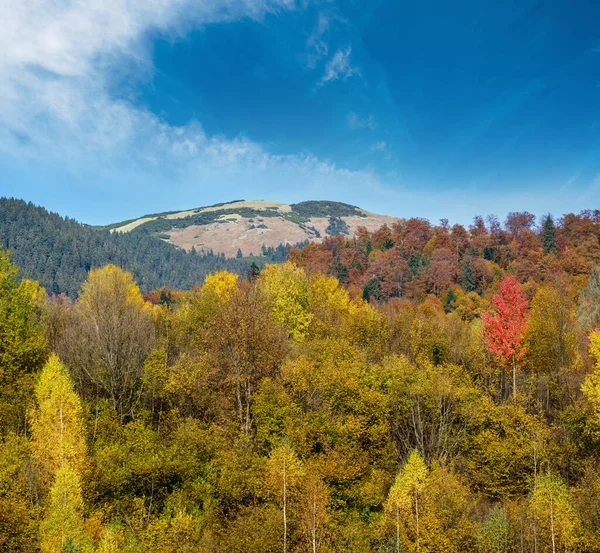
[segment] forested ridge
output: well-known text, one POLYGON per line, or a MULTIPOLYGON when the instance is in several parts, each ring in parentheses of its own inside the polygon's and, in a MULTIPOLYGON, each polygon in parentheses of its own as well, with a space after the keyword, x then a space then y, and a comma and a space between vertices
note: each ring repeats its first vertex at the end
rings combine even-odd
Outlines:
POLYGON ((470 228, 411 219, 351 238, 336 236, 291 252, 288 262, 257 267, 242 276, 218 270, 188 292, 163 288, 142 294, 132 274, 113 264, 89 270, 75 300, 43 290, 36 282, 18 277, 18 268, 4 252, 0 261, 0 550, 19 552, 208 552, 212 553, 449 552, 599 552, 600 543, 600 211, 536 220, 530 213, 511 213, 503 225, 495 218, 476 218, 470 228))
POLYGON ((63 293, 75 297, 90 269, 112 263, 131 271, 143 290, 150 290, 163 286, 178 289, 188 289, 201 282, 208 273, 224 269, 240 274, 246 274, 253 262, 260 266, 277 258, 260 256, 242 259, 229 259, 211 252, 187 252, 163 241, 144 228, 128 233, 112 233, 105 229, 93 228, 21 200, 0 198, 0 246, 12 251, 13 259, 21 268, 23 276, 37 280, 51 293, 63 293))

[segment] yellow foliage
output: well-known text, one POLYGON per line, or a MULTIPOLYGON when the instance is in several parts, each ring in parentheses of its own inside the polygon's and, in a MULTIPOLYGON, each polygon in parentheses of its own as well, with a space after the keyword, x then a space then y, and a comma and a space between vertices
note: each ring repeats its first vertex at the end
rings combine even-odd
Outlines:
POLYGON ((85 307, 94 308, 96 303, 107 293, 124 293, 128 304, 137 306, 141 308, 145 306, 145 302, 137 284, 133 278, 132 274, 112 264, 109 264, 101 268, 91 269, 87 278, 82 287, 82 291, 78 303, 85 307))
POLYGON ((36 407, 30 413, 33 454, 41 469, 43 478, 48 480, 58 469, 66 461, 81 474, 87 466, 87 458, 81 402, 73 387, 69 374, 56 355, 52 354, 44 366, 35 389, 36 407))
POLYGON ((582 392, 587 402, 590 413, 588 417, 587 428, 588 433, 596 439, 600 439, 600 331, 595 331, 590 336, 589 352, 596 361, 594 372, 587 376, 582 386, 582 392))
POLYGON ((337 279, 331 276, 326 276, 318 272, 310 278, 310 302, 311 308, 328 308, 340 311, 349 311, 351 302, 350 297, 346 289, 342 287, 337 279))
POLYGON ((530 515, 536 524, 544 550, 549 551, 559 550, 568 553, 575 551, 575 535, 578 524, 577 518, 568 489, 560 477, 551 474, 539 476, 536 480, 533 492, 530 501, 530 515))
POLYGON ((80 478, 76 471, 68 462, 64 462, 57 470, 55 480, 50 491, 50 499, 46 514, 40 526, 40 549, 42 553, 56 553, 60 551, 69 543, 83 552, 91 552, 92 548, 89 538, 85 533, 82 513, 83 509, 83 503, 80 478))
POLYGON ((303 270, 290 263, 290 261, 280 265, 266 265, 259 278, 259 285, 267 297, 272 307, 272 311, 275 319, 278 323, 282 324, 295 340, 302 341, 306 336, 312 316, 309 310, 309 288, 307 279, 303 270))
POLYGON ((97 549, 97 553, 121 553, 124 547, 125 541, 123 530, 121 528, 114 526, 109 526, 103 530, 102 536, 97 549))
POLYGON ((237 275, 225 270, 224 270, 207 275, 200 291, 207 292, 214 292, 220 301, 225 301, 230 298, 237 285, 238 275, 237 275))

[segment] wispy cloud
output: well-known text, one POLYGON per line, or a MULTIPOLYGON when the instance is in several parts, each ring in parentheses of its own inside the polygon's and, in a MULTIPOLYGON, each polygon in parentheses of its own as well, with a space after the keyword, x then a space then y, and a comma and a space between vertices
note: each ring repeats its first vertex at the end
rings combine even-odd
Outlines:
POLYGON ((579 201, 580 203, 587 202, 591 199, 597 197, 600 193, 600 173, 598 173, 587 187, 582 195, 580 196, 579 201))
MULTIPOLYGON (((127 175, 157 179, 162 175, 170 182, 197 188, 199 183, 209 183, 213 186, 242 182, 251 187, 258 181, 279 183, 287 178, 343 190, 345 186, 383 186, 376 175, 366 171, 351 171, 308 154, 273 155, 261 145, 245 137, 230 138, 206 133, 199 121, 173 127, 153 113, 130 102, 110 96, 109 85, 113 70, 124 63, 134 64, 145 76, 153 71, 147 40, 148 32, 176 39, 184 36, 192 28, 215 22, 231 21, 244 17, 259 19, 269 12, 294 8, 294 0, 146 0, 89 0, 85 2, 30 0, 0 4, 0 20, 4 21, 0 41, 0 155, 17 160, 48 164, 78 172, 85 171, 107 176, 107 182, 127 182, 127 175)), ((337 52, 327 65, 323 83, 350 76, 356 72, 350 63, 351 47, 337 52)), ((326 48, 315 41, 315 48, 326 48)))
POLYGON ((559 188, 559 193, 563 193, 564 192, 571 187, 572 184, 579 178, 580 174, 580 172, 578 172, 578 173, 572 176, 568 179, 566 183, 559 188))
POLYGON ((347 113, 346 120, 349 128, 353 130, 361 130, 365 129, 374 130, 376 127, 376 123, 373 115, 363 116, 358 115, 354 112, 347 113))
POLYGON ((314 69, 318 61, 329 54, 329 46, 324 37, 330 26, 330 17, 320 12, 316 27, 307 40, 307 64, 309 68, 314 69))
POLYGON ((324 74, 317 86, 322 86, 330 82, 341 78, 346 79, 354 75, 360 74, 357 68, 352 65, 351 60, 352 47, 350 46, 344 49, 338 49, 334 55, 326 65, 324 74))
POLYGON ((387 146, 386 142, 384 141, 378 141, 371 147, 371 151, 374 152, 382 152, 386 150, 387 146))

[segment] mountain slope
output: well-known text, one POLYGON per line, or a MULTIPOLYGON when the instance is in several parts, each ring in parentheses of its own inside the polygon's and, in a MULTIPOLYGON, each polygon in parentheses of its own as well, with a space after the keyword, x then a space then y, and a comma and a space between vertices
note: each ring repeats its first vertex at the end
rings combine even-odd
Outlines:
MULTIPOLYGON (((90 268, 112 263, 131 271, 142 289, 147 290, 165 286, 177 289, 185 289, 202 282, 207 273, 222 269, 242 274, 246 273, 253 259, 229 259, 210 253, 198 254, 194 251, 187 252, 152 236, 148 230, 140 229, 134 233, 112 233, 107 230, 96 229, 61 216, 21 200, 0 198, 0 247, 12 250, 12 260, 21 267, 23 277, 37 280, 51 293, 64 293, 75 297, 90 268)), ((273 253, 270 260, 277 261, 282 259, 286 252, 281 248, 273 253)), ((260 267, 268 258, 256 258, 256 262, 260 267)))
POLYGON ((235 256, 239 250, 244 255, 258 254, 265 248, 273 248, 281 244, 295 244, 307 241, 321 241, 325 236, 342 234, 353 236, 361 225, 372 232, 385 223, 392 224, 397 218, 369 213, 355 206, 338 202, 324 201, 310 201, 292 204, 262 200, 240 200, 177 212, 168 212, 149 215, 104 227, 116 233, 134 234, 143 230, 187 251, 194 249, 198 251, 221 253, 229 257, 235 256))

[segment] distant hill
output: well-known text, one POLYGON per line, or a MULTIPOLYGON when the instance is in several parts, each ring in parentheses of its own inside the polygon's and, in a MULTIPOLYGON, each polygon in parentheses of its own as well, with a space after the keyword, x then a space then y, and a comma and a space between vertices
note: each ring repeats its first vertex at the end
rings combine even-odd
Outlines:
POLYGON ((184 250, 157 238, 150 229, 140 228, 130 233, 112 233, 108 230, 95 228, 61 216, 21 200, 0 198, 0 247, 12 250, 12 260, 19 265, 23 277, 38 280, 49 293, 65 293, 71 297, 75 297, 90 268, 112 263, 131 271, 142 289, 149 290, 165 286, 176 289, 186 289, 202 282, 206 274, 223 268, 244 275, 254 260, 260 267, 267 261, 282 261, 286 256, 288 248, 283 247, 268 249, 266 257, 229 259, 206 250, 203 254, 184 250))
POLYGON ((348 204, 330 201, 309 201, 293 204, 262 200, 240 200, 231 202, 176 212, 168 212, 153 214, 103 227, 117 234, 133 234, 142 231, 189 251, 193 248, 199 252, 212 252, 232 257, 241 252, 244 256, 262 253, 264 248, 275 248, 281 244, 291 245, 307 241, 321 241, 323 237, 343 234, 353 236, 361 225, 372 232, 386 223, 391 225, 397 218, 374 214, 348 204))

